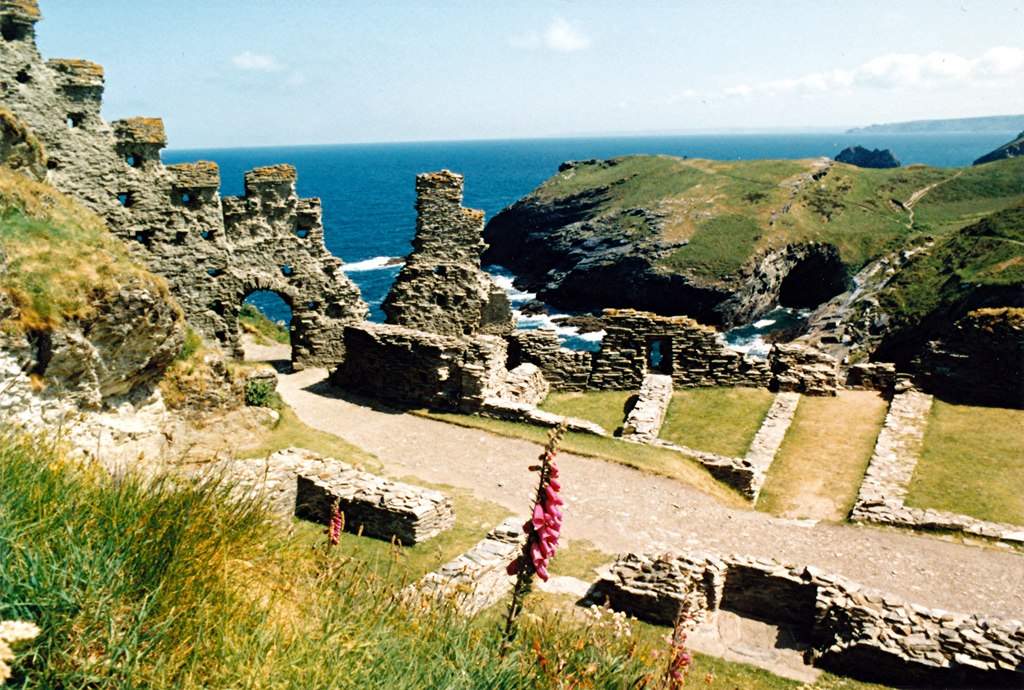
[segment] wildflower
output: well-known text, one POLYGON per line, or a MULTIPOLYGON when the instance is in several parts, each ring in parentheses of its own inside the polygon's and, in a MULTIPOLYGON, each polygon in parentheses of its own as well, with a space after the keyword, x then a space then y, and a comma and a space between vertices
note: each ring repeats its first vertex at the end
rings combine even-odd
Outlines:
POLYGON ((338 500, 335 500, 332 506, 332 515, 329 527, 323 533, 328 535, 329 543, 332 547, 339 544, 341 532, 344 530, 344 513, 340 511, 338 500))
POLYGON ((545 581, 549 580, 548 563, 555 554, 561 533, 563 514, 560 508, 564 503, 559 494, 561 487, 558 468, 554 462, 557 446, 566 428, 564 424, 551 432, 538 464, 529 466, 530 471, 539 473, 538 487, 530 519, 523 524, 523 531, 526 537, 522 552, 507 566, 508 574, 517 578, 505 626, 505 639, 500 653, 504 654, 514 634, 515 621, 521 610, 523 599, 528 592, 534 575, 545 581))

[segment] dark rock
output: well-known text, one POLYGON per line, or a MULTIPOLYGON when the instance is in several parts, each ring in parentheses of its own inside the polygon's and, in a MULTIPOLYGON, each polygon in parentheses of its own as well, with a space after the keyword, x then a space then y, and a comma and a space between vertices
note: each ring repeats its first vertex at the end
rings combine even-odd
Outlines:
POLYGON ((549 312, 547 306, 542 301, 536 300, 532 300, 522 305, 519 310, 523 316, 534 316, 547 315, 549 312))
POLYGON ((886 149, 882 150, 878 149, 870 150, 860 146, 853 146, 845 149, 836 156, 835 161, 865 168, 891 168, 900 167, 900 162, 890 150, 886 149))
POLYGON ((1024 155, 1024 132, 1021 132, 1014 140, 975 160, 973 164, 978 165, 1019 156, 1024 155))
POLYGON ((551 320, 557 324, 566 327, 572 327, 577 329, 579 334, 594 333, 604 330, 605 324, 601 318, 589 315, 583 315, 579 316, 569 316, 557 317, 551 320))

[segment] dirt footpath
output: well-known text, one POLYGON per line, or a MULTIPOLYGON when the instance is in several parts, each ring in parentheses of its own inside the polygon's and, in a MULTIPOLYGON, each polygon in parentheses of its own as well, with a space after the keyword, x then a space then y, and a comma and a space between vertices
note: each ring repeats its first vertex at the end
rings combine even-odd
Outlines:
MULTIPOLYGON (((950 610, 1024 619, 1024 556, 1017 553, 872 527, 788 520, 749 510, 728 509, 686 484, 594 459, 562 454, 558 455, 566 504, 563 533, 570 539, 586 539, 605 552, 688 550, 751 554, 794 564, 806 564, 903 597, 914 603, 950 610)), ((343 400, 324 383, 325 370, 312 369, 281 376, 279 390, 283 398, 308 425, 334 434, 378 456, 390 476, 409 477, 471 489, 478 496, 507 507, 512 515, 526 513, 534 476, 526 469, 538 455, 539 445, 343 400)))

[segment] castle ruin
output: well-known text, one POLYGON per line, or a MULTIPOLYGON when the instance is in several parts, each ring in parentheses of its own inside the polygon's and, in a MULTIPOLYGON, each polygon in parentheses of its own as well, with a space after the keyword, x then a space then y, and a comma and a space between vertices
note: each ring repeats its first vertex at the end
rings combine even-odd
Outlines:
POLYGON ((241 356, 238 315, 242 302, 254 291, 276 292, 292 310, 291 342, 294 367, 334 365, 344 357, 342 330, 345 324, 363 321, 368 310, 355 286, 341 271, 342 262, 324 247, 320 199, 300 199, 295 190, 296 169, 282 164, 246 172, 244 196, 220 198, 218 165, 209 162, 164 166, 159 155, 167 144, 162 119, 134 118, 106 123, 100 113, 104 84, 103 67, 83 60, 55 59, 44 61, 35 44, 35 24, 42 18, 36 0, 0 0, 0 88, 3 106, 33 131, 45 152, 45 181, 75 198, 106 220, 112 231, 128 243, 134 255, 154 273, 165 278, 189 322, 207 341, 217 341, 228 351, 241 356))

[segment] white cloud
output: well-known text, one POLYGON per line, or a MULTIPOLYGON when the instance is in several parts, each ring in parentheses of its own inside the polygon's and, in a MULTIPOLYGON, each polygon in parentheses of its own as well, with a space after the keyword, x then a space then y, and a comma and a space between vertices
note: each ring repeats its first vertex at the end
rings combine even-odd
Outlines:
POLYGON ((556 18, 545 32, 544 37, 545 43, 551 50, 568 53, 586 50, 591 46, 591 39, 561 18, 556 18))
POLYGON ((927 54, 893 53, 874 58, 854 69, 837 69, 805 75, 801 77, 775 80, 752 86, 741 84, 723 89, 723 95, 745 97, 757 94, 797 93, 808 95, 858 86, 868 88, 888 90, 905 89, 936 89, 948 87, 986 87, 1007 86, 1010 82, 1024 78, 1024 49, 1002 46, 993 48, 976 58, 969 58, 952 53, 935 52, 927 54))
POLYGON ((239 69, 247 71, 275 72, 281 72, 286 68, 274 56, 258 54, 247 50, 231 58, 231 63, 239 69))
POLYGON ((584 51, 588 49, 593 45, 591 39, 578 29, 562 18, 555 18, 543 33, 534 31, 521 35, 511 36, 508 40, 509 45, 518 49, 532 50, 543 47, 556 52, 569 53, 584 51))

